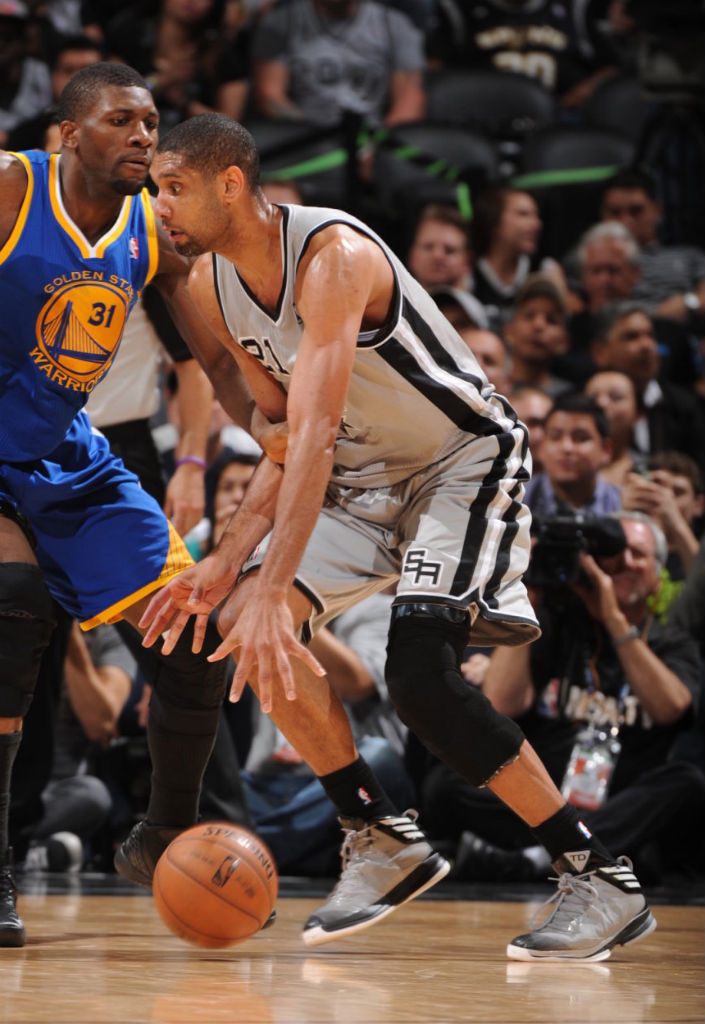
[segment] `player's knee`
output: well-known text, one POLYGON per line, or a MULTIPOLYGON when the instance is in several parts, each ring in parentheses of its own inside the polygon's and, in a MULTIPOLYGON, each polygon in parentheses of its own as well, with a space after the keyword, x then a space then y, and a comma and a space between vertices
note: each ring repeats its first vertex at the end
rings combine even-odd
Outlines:
POLYGON ((42 655, 48 644, 56 622, 53 602, 40 569, 31 563, 7 563, 0 566, 0 658, 3 667, 0 682, 0 718, 21 718, 28 712, 38 675, 42 655))
POLYGON ((498 713, 480 691, 463 678, 460 665, 468 637, 468 626, 465 620, 455 622, 431 613, 397 614, 393 614, 388 649, 386 677, 390 697, 401 719, 431 752, 475 785, 482 785, 517 754, 524 735, 513 721, 498 713))
POLYGON ((215 650, 220 639, 214 622, 209 621, 201 650, 197 654, 192 651, 194 619, 190 618, 171 654, 158 656, 160 663, 153 682, 153 690, 171 706, 186 709, 200 709, 205 711, 220 707, 225 695, 227 668, 227 661, 208 662, 207 656, 215 650))

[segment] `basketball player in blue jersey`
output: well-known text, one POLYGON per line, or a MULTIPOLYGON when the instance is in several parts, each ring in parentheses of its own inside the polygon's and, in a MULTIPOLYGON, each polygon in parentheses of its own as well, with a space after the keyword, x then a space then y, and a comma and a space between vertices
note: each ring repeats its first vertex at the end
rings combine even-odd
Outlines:
POLYGON ((238 651, 231 698, 236 700, 247 680, 256 688, 263 708, 314 770, 338 809, 345 832, 342 875, 328 901, 305 923, 304 942, 315 946, 366 928, 441 879, 449 869, 420 831, 413 812, 399 814, 357 753, 346 717, 304 641, 308 633, 363 597, 396 581, 386 672, 390 695, 401 718, 432 752, 477 786, 488 786, 528 824, 551 855, 561 879, 545 924, 509 943, 508 956, 526 960, 604 960, 612 947, 646 936, 656 925, 629 864, 614 859, 565 802, 519 729, 461 677, 460 659, 467 644, 525 644, 539 633, 521 578, 529 556, 529 515, 521 500, 529 471, 527 434, 506 399, 495 393, 471 353, 429 297, 380 238, 364 224, 341 211, 268 204, 257 185, 257 154, 249 132, 221 115, 204 115, 178 125, 160 143, 151 173, 160 190, 154 209, 180 252, 200 256, 190 274, 190 291, 218 341, 199 357, 214 381, 228 356, 239 365, 268 416, 284 389, 289 437, 283 472, 267 459, 259 467, 242 504, 213 554, 172 581, 152 600, 143 620, 147 645, 168 628, 167 651, 195 614, 195 645, 200 644, 208 614, 218 605, 222 643, 210 660, 238 651))
MULTIPOLYGON (((138 73, 120 64, 95 64, 75 75, 62 93, 59 109, 62 146, 59 156, 34 152, 0 155, 0 704, 0 946, 23 946, 26 934, 17 912, 8 848, 9 781, 42 655, 52 633, 54 599, 86 628, 123 617, 136 625, 149 595, 191 562, 183 543, 158 506, 110 452, 105 439, 93 430, 81 406, 113 361, 128 313, 145 284, 153 277, 185 337, 209 333, 186 291, 188 261, 179 255, 155 219, 145 184, 157 140, 158 116, 149 90, 138 73)), ((225 686, 223 667, 194 652, 187 637, 161 663, 150 708, 148 734, 153 766, 152 789, 146 818, 119 856, 120 872, 138 883, 149 886, 155 862, 171 837, 196 821, 201 776, 211 750, 225 686)), ((223 367, 223 403, 241 425, 249 427, 253 404, 234 364, 223 367)), ((217 645, 216 631, 204 651, 217 645)))

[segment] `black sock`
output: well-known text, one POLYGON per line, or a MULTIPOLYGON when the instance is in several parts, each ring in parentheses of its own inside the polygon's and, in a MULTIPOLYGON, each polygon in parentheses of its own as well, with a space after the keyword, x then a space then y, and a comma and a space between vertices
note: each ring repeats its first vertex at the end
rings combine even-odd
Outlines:
POLYGON ((10 782, 14 760, 21 741, 22 733, 19 731, 10 733, 0 733, 0 866, 4 864, 7 857, 9 821, 10 793, 10 782))
POLYGON ((600 864, 613 864, 616 860, 603 845, 582 822, 575 807, 566 803, 561 809, 542 823, 532 829, 533 834, 549 853, 552 862, 559 862, 560 869, 578 874, 600 864))
POLYGON ((196 823, 202 776, 213 747, 220 708, 208 709, 180 708, 165 702, 154 692, 150 702, 147 730, 152 769, 150 798, 147 813, 147 822, 155 824, 187 827, 196 823))
POLYGON ((362 757, 358 756, 357 760, 343 768, 318 778, 328 796, 343 817, 358 818, 368 821, 382 817, 399 816, 398 812, 386 794, 367 763, 362 757))

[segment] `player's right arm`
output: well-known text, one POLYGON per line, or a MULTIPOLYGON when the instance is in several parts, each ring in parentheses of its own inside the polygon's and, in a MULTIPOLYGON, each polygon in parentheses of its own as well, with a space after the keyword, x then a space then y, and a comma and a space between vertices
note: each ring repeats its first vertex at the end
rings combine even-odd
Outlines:
POLYGON ((6 152, 0 152, 0 250, 4 246, 10 237, 17 220, 27 189, 27 174, 23 165, 18 159, 6 152))

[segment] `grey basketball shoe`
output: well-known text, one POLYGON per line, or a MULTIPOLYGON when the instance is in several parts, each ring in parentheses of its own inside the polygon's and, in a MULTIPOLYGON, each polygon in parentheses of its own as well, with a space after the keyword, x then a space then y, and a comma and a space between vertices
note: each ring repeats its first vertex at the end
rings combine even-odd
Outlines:
POLYGON ((346 835, 341 849, 342 875, 328 899, 308 920, 303 930, 303 941, 310 946, 319 945, 357 932, 384 918, 402 904, 416 897, 442 879, 450 869, 449 863, 435 852, 416 823, 416 811, 407 811, 403 817, 388 817, 366 822, 361 819, 339 819, 346 835))
POLYGON ((156 825, 150 825, 141 820, 133 828, 116 852, 114 859, 114 866, 119 875, 143 887, 151 888, 154 871, 161 855, 172 840, 185 829, 156 825))
MULTIPOLYGON (((544 909, 556 903, 549 915, 539 927, 514 939, 507 947, 507 956, 511 959, 529 961, 563 961, 567 960, 596 961, 607 959, 614 945, 626 945, 646 936, 656 928, 656 922, 649 909, 639 883, 627 858, 620 858, 616 864, 598 866, 582 874, 562 873, 558 879, 558 890, 547 902, 544 909)), ((562 858, 554 866, 558 871, 566 865, 562 858)))

